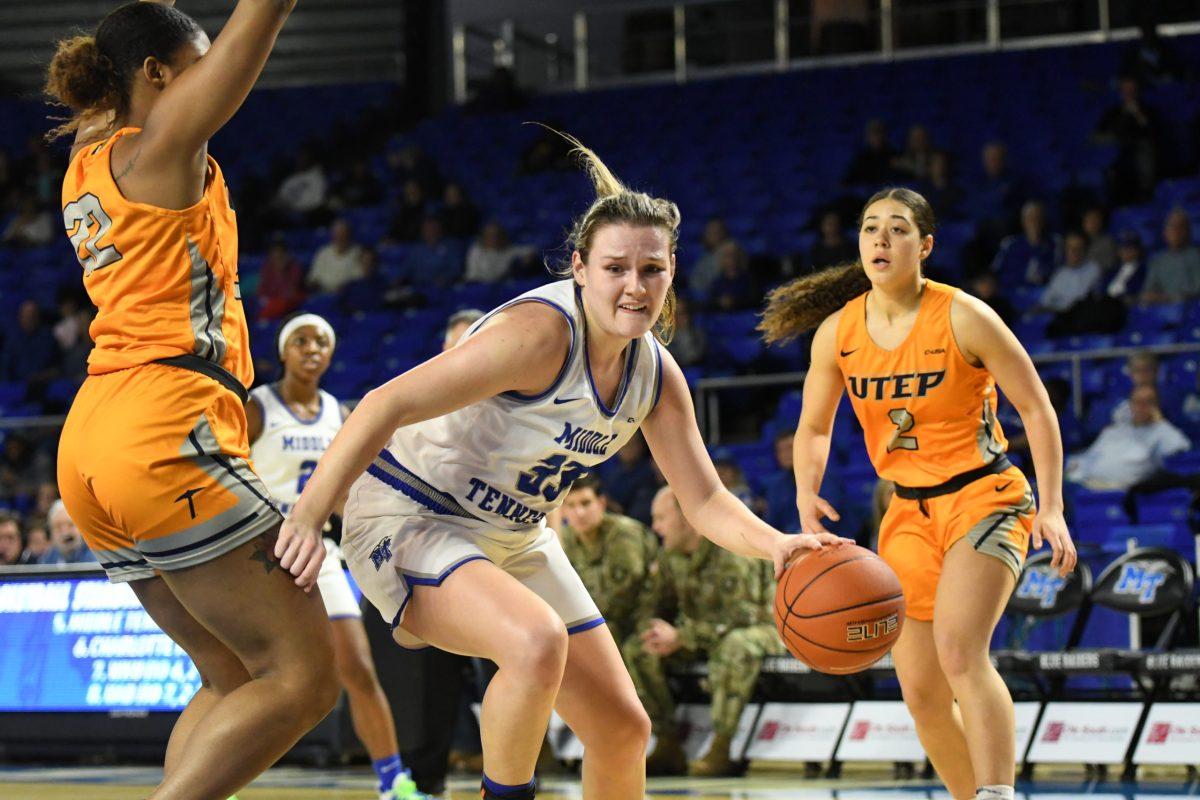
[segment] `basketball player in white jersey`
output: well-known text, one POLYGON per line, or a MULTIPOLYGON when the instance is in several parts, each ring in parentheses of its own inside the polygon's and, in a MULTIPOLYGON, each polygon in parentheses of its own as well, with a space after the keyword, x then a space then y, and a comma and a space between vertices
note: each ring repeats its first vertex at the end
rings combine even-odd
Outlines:
MULTIPOLYGON (((246 407, 251 458, 281 512, 287 516, 328 445, 339 430, 348 411, 333 396, 319 387, 320 379, 329 367, 337 337, 331 325, 317 314, 295 314, 284 320, 276 341, 284 375, 279 382, 254 388, 246 407)), ((316 583, 331 622, 337 672, 349 699, 353 728, 369 754, 378 777, 381 800, 415 800, 429 796, 419 793, 400 759, 392 712, 376 675, 358 605, 342 568, 340 552, 332 539, 324 537, 326 554, 316 583)))
POLYGON ((722 486, 705 449, 682 373, 654 335, 669 336, 679 211, 673 203, 626 189, 591 152, 577 143, 599 196, 571 232, 572 259, 565 279, 534 290, 487 314, 470 328, 458 345, 367 394, 328 449, 282 530, 277 552, 289 570, 298 537, 319 529, 346 493, 343 549, 356 580, 405 646, 431 644, 447 651, 490 658, 500 667, 483 698, 484 800, 524 800, 535 797, 534 766, 553 706, 584 744, 583 793, 585 800, 643 800, 649 723, 616 645, 544 517, 559 506, 573 481, 616 452, 640 427, 690 522, 721 547, 773 561, 777 571, 803 552, 840 542, 831 534, 788 536, 766 525, 722 486))

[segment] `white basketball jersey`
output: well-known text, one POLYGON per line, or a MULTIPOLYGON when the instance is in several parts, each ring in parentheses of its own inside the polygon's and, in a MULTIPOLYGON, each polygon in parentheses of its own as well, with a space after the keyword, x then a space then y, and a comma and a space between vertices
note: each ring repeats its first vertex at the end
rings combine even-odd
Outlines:
POLYGON ((266 485, 285 517, 295 503, 321 457, 342 425, 342 414, 337 399, 327 392, 320 390, 321 407, 318 416, 308 421, 298 418, 287 405, 274 384, 260 386, 251 391, 250 397, 258 402, 262 410, 262 432, 251 448, 251 456, 255 469, 266 485))
POLYGON ((367 472, 436 514, 449 515, 490 527, 519 530, 542 524, 546 514, 560 506, 571 483, 620 450, 654 408, 661 390, 662 353, 651 332, 632 342, 626 352, 626 366, 611 410, 595 392, 587 357, 583 311, 572 280, 563 280, 532 290, 490 312, 470 328, 463 338, 473 335, 495 313, 522 302, 540 302, 560 312, 570 326, 571 344, 565 364, 551 387, 535 397, 508 392, 474 404, 441 417, 398 429, 367 472))

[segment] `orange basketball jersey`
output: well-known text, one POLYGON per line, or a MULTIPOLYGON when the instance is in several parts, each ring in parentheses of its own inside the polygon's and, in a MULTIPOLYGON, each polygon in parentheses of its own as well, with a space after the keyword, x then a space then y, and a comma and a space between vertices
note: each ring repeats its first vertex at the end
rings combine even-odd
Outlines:
POLYGON ((83 148, 72 161, 64 179, 62 198, 64 224, 83 270, 84 287, 99 311, 89 330, 96 345, 89 357, 89 374, 102 374, 173 356, 193 354, 221 366, 248 387, 253 377, 246 322, 238 288, 236 221, 222 174, 215 160, 209 157, 205 191, 199 202, 184 210, 170 210, 125 200, 111 173, 112 146, 122 137, 139 132, 136 128, 123 128, 104 141, 83 148))
POLYGON ((940 484, 957 475, 987 465, 1005 453, 1007 443, 996 417, 997 394, 993 377, 986 370, 969 364, 959 349, 951 329, 950 307, 957 288, 927 280, 912 331, 895 350, 884 350, 873 342, 866 327, 866 293, 844 305, 837 327, 837 362, 844 376, 851 403, 862 426, 870 458, 879 476, 908 487, 927 487, 940 484))

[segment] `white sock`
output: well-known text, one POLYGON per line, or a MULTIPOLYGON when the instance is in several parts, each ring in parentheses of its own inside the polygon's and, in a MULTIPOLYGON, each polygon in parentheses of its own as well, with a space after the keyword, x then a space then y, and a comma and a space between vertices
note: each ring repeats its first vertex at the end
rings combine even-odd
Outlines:
POLYGON ((978 788, 975 800, 1014 800, 1015 796, 1014 787, 1006 785, 989 785, 978 788))

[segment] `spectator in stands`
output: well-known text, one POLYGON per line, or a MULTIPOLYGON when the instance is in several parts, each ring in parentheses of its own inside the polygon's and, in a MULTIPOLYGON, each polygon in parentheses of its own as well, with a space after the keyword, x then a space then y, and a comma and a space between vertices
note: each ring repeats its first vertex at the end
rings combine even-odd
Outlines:
POLYGON ((390 305, 390 301, 395 300, 394 291, 390 281, 380 272, 377 252, 372 248, 363 248, 361 254, 359 276, 342 287, 338 293, 338 305, 344 314, 352 314, 357 311, 369 311, 378 310, 390 305))
POLYGON ((938 212, 939 217, 944 220, 957 220, 962 218, 964 194, 962 189, 955 180, 952 173, 952 166, 949 154, 942 150, 935 150, 930 156, 928 177, 922 192, 938 212))
MULTIPOLYGON (((1052 406, 1058 418, 1064 451, 1073 452, 1082 446, 1083 431, 1071 401, 1071 384, 1064 379, 1051 377, 1042 379, 1052 406)), ((1008 443, 1008 452, 1033 479, 1036 471, 1023 421, 1010 403, 1002 403, 998 412, 1008 443)))
POLYGON ((34 133, 30 138, 31 163, 25 171, 25 192, 31 195, 40 206, 50 208, 57 207, 60 201, 64 170, 59 164, 55 154, 49 151, 42 136, 34 133))
POLYGON ((1059 236, 1048 231, 1044 205, 1040 201, 1030 200, 1023 205, 1021 211, 1021 233, 1007 236, 1003 238, 992 264, 992 271, 997 274, 1001 282, 1011 285, 1022 283, 1037 286, 1045 284, 1055 266, 1061 260, 1062 242, 1059 236))
POLYGON ((6 510, 0 510, 0 567, 7 566, 13 566, 19 564, 24 547, 19 519, 13 514, 6 510))
POLYGON ((1181 431, 1163 417, 1160 407, 1158 392, 1153 386, 1138 386, 1129 396, 1130 418, 1128 422, 1113 422, 1105 428, 1093 444, 1080 454, 1068 459, 1067 475, 1069 479, 1095 490, 1126 490, 1148 479, 1163 469, 1163 461, 1170 456, 1190 449, 1191 443, 1181 431))
POLYGON ((57 301, 59 317, 52 327, 51 331, 60 351, 65 351, 72 347, 81 336, 86 338, 88 334, 87 328, 81 326, 78 312, 82 305, 90 305, 90 301, 80 289, 74 286, 61 285, 57 293, 57 301))
POLYGON ((1117 246, 1117 267, 1107 282, 1106 292, 1108 297, 1120 301, 1126 305, 1134 303, 1141 293, 1146 277, 1147 270, 1140 238, 1135 231, 1126 230, 1119 236, 1117 246))
POLYGON ((19 213, 7 225, 0 240, 3 244, 14 247, 36 247, 50 244, 55 234, 55 227, 50 213, 31 196, 26 196, 21 202, 19 213))
POLYGON ((422 221, 420 241, 410 249, 402 265, 402 277, 416 287, 428 285, 444 287, 454 284, 462 277, 464 268, 464 259, 462 251, 458 244, 445 238, 441 223, 436 216, 428 216, 422 221))
POLYGON ((11 431, 4 437, 3 448, 0 452, 0 502, 6 505, 27 502, 35 496, 39 484, 52 478, 54 470, 53 465, 46 453, 34 447, 24 435, 16 431, 11 431))
POLYGON ((894 168, 905 178, 909 180, 925 181, 929 178, 934 153, 929 132, 925 126, 920 124, 914 124, 907 131, 906 148, 893 162, 894 168))
POLYGON ((289 251, 283 235, 275 234, 261 269, 256 294, 259 304, 258 319, 263 320, 277 320, 297 309, 303 302, 306 296, 304 267, 289 251))
POLYGON ((1200 251, 1191 242, 1190 220, 1186 211, 1177 207, 1169 213, 1164 221, 1163 232, 1166 248, 1151 256, 1141 297, 1143 303, 1169 303, 1185 301, 1200 295, 1200 251))
POLYGON ((614 511, 646 521, 635 515, 633 508, 638 498, 638 492, 654 483, 653 473, 644 438, 638 432, 617 452, 616 457, 608 462, 602 472, 609 499, 614 511))
POLYGON ((984 302, 997 313, 1006 325, 1011 325, 1016 316, 1016 311, 1011 302, 1000 294, 999 280, 994 272, 981 272, 972 279, 971 288, 971 293, 984 302))
POLYGON ((539 127, 535 138, 521 156, 518 166, 518 174, 527 175, 555 171, 565 171, 573 168, 571 149, 564 139, 554 131, 563 129, 561 125, 551 123, 549 127, 539 127))
POLYGON ((648 774, 681 774, 685 764, 675 717, 675 702, 665 677, 668 660, 690 660, 708 658, 708 685, 711 693, 714 737, 707 755, 689 766, 688 773, 701 776, 724 776, 734 774, 737 768, 730 756, 731 743, 743 710, 753 693, 763 658, 785 652, 770 617, 774 586, 770 565, 719 548, 700 535, 684 516, 671 488, 663 487, 653 501, 653 529, 664 541, 656 582, 640 611, 639 633, 626 640, 621 649, 658 741, 646 764, 648 774))
POLYGON ((810 249, 808 255, 808 268, 814 271, 855 260, 858 256, 858 246, 847 239, 840 215, 837 211, 829 210, 822 215, 819 226, 820 238, 810 249))
POLYGON ((1087 238, 1081 231, 1070 231, 1064 238, 1063 263, 1055 270, 1040 297, 1036 311, 1048 311, 1058 313, 1066 312, 1088 296, 1098 284, 1102 274, 1100 268, 1095 262, 1087 260, 1087 238))
POLYGON ((333 294, 338 292, 343 286, 362 276, 362 247, 355 241, 350 223, 344 219, 337 219, 330 228, 331 241, 317 251, 310 269, 307 282, 310 289, 316 292, 333 294))
POLYGON ((357 158, 352 162, 349 170, 339 181, 330 203, 331 207, 338 209, 378 205, 384 198, 383 187, 372 171, 369 160, 365 158, 357 158))
POLYGON ((1109 196, 1116 206, 1148 201, 1152 197, 1159 170, 1159 142, 1162 130, 1162 124, 1157 113, 1142 100, 1139 83, 1135 77, 1125 76, 1118 79, 1119 102, 1104 113, 1095 129, 1095 138, 1101 143, 1114 143, 1117 147, 1117 158, 1109 170, 1109 196))
POLYGON ((709 289, 709 307, 714 310, 727 312, 755 308, 761 303, 761 293, 748 267, 748 257, 744 249, 735 241, 729 240, 719 247, 716 254, 720 273, 709 289))
MULTIPOLYGON (((1148 352, 1138 352, 1129 356, 1124 370, 1131 384, 1131 391, 1143 387, 1149 387, 1160 390, 1161 366, 1156 354, 1148 352)), ((1125 398, 1112 410, 1111 421, 1115 423, 1129 423, 1132 419, 1132 404, 1130 398, 1125 398)), ((1159 397, 1161 406, 1162 396, 1160 392, 1159 397)))
POLYGON ((467 239, 474 236, 480 229, 480 211, 467 196, 461 184, 449 181, 445 186, 443 192, 443 203, 438 215, 446 236, 453 239, 467 239))
POLYGON ((855 156, 848 167, 842 182, 847 185, 868 185, 875 186, 892 180, 896 171, 893 163, 897 157, 897 153, 888 142, 886 126, 882 119, 872 119, 867 124, 864 131, 864 145, 855 156))
POLYGON ((45 518, 48 514, 54 502, 59 499, 59 494, 56 480, 44 480, 37 486, 35 502, 31 514, 45 518))
MULTIPOLYGON (((441 186, 442 179, 435 163, 419 146, 409 144, 390 151, 387 156, 389 166, 392 171, 394 184, 407 187, 408 181, 415 181, 422 193, 422 198, 434 192, 441 186)), ((415 218, 419 221, 426 211, 422 208, 415 218)), ((416 238, 415 232, 412 238, 416 238)))
POLYGON ((707 220, 701 239, 701 246, 703 251, 686 276, 686 284, 692 297, 706 297, 713 283, 720 274, 720 270, 716 253, 720 246, 731 239, 725 220, 717 216, 707 220))
POLYGON ((765 485, 765 498, 766 507, 764 519, 774 528, 787 532, 800 532, 800 525, 796 497, 793 445, 795 430, 786 430, 776 434, 774 441, 774 453, 778 469, 766 478, 765 485))
POLYGON ((6 381, 24 381, 28 383, 42 383, 53 378, 59 359, 58 346, 50 329, 43 324, 41 312, 35 300, 24 300, 18 308, 17 328, 7 330, 0 356, 0 376, 6 381))
POLYGON ((324 170, 311 148, 305 147, 298 153, 295 171, 285 178, 278 188, 275 199, 276 206, 292 219, 307 224, 320 224, 326 221, 327 181, 324 170))
POLYGON ((704 330, 695 323, 691 313, 690 303, 685 298, 678 298, 676 302, 675 317, 675 331, 672 339, 667 348, 678 364, 683 367, 697 366, 703 362, 707 353, 707 336, 704 330))
POLYGON ((532 260, 536 254, 536 247, 529 245, 514 245, 510 243, 505 229, 495 220, 484 225, 478 237, 471 245, 467 252, 464 278, 465 282, 484 283, 494 283, 509 279, 513 274, 514 262, 532 260))
POLYGON ((425 192, 420 182, 415 179, 409 179, 403 184, 401 200, 393 216, 389 229, 389 238, 401 242, 413 242, 419 238, 422 220, 428 215, 428 205, 425 192))
POLYGON ((443 336, 442 351, 448 350, 455 346, 472 324, 484 316, 484 312, 477 309, 466 309, 455 312, 448 318, 443 336))
POLYGON ((87 374, 87 361, 94 344, 90 335, 90 326, 95 316, 96 310, 89 301, 78 308, 74 311, 75 328, 78 332, 72 345, 61 352, 60 366, 60 376, 81 383, 87 374))
POLYGON ((1117 244, 1115 240, 1107 231, 1108 220, 1104 207, 1097 205, 1092 205, 1085 209, 1081 218, 1081 228, 1088 238, 1087 260, 1095 262, 1106 275, 1117 266, 1118 259, 1117 244))
POLYGON ((616 642, 622 642, 634 634, 644 595, 651 591, 658 560, 658 540, 640 521, 609 511, 603 485, 597 477, 586 474, 572 485, 562 507, 565 523, 559 532, 564 551, 595 601, 616 642))
POLYGON ((992 257, 996 246, 1009 231, 1025 198, 1025 191, 1023 179, 1011 169, 1007 157, 1007 146, 999 140, 986 143, 981 152, 983 173, 979 181, 969 189, 970 198, 969 211, 977 226, 974 248, 988 259, 992 257))
POLYGON ((1134 13, 1140 17, 1138 24, 1140 36, 1128 46, 1122 56, 1119 72, 1142 83, 1183 80, 1187 74, 1184 64, 1173 47, 1159 35, 1156 20, 1156 2, 1137 5, 1134 13))
POLYGON ((51 548, 43 557, 39 564, 71 564, 96 562, 96 557, 85 544, 78 528, 68 514, 62 501, 57 499, 51 508, 47 518, 50 532, 51 548))
POLYGON ((46 523, 45 517, 32 517, 27 520, 25 532, 25 545, 19 560, 20 564, 40 564, 52 547, 46 523))
POLYGON ((714 466, 722 485, 747 506, 753 509, 758 513, 760 504, 747 483, 743 470, 736 460, 729 456, 714 459, 714 466))

